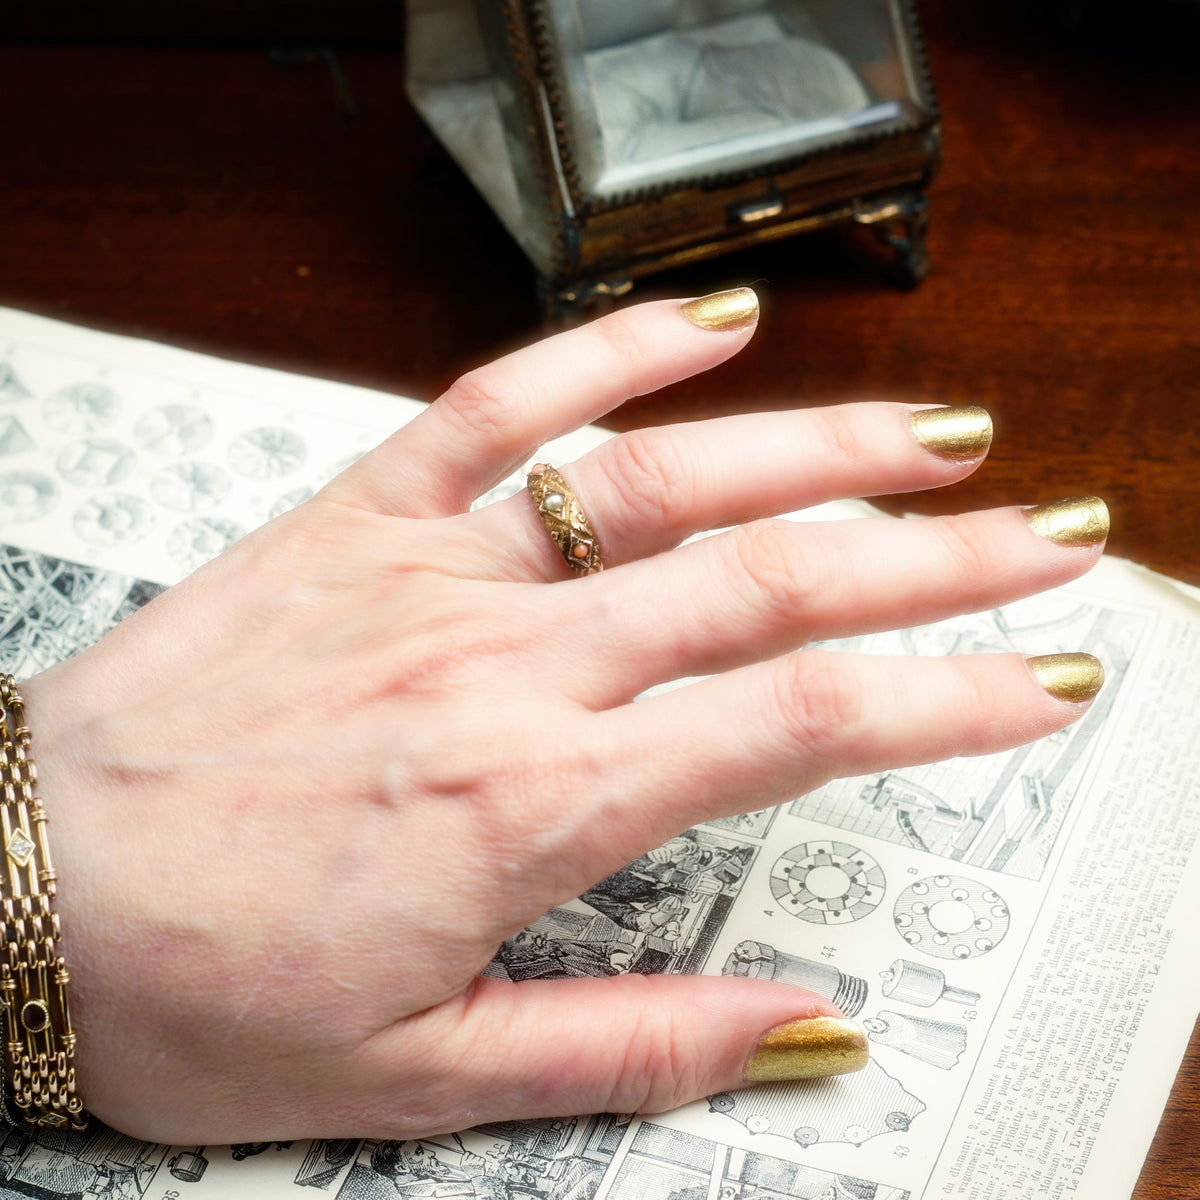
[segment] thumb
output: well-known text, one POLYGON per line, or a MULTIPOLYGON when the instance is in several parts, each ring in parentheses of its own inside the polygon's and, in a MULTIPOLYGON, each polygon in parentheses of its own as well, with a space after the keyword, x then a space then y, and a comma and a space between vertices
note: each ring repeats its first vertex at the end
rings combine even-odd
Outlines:
MULTIPOLYGON (((433 1010, 417 1020, 447 1022, 436 1034, 438 1067, 426 1059, 424 1069, 440 1076, 433 1088, 448 1103, 420 1107, 443 1131, 489 1121, 562 1116, 595 1112, 660 1112, 715 1092, 724 1092, 764 1081, 808 1078, 858 1071, 868 1062, 866 1033, 823 996, 777 982, 721 977, 623 975, 619 977, 520 982, 480 977, 469 997, 452 1010, 433 1010)), ((407 1021, 392 1029, 398 1076, 402 1074, 415 1033, 425 1045, 430 1031, 407 1028, 407 1021)), ((419 1136, 405 1121, 406 1136, 419 1136)))

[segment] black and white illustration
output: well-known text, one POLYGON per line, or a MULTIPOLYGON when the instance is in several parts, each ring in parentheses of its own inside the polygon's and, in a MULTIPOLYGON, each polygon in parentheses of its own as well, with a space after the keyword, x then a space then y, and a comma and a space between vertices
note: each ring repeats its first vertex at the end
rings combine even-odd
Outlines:
POLYGON ((271 1141, 273 1142, 235 1143, 229 1146, 230 1155, 233 1161, 238 1162, 265 1154, 269 1151, 281 1152, 289 1149, 296 1143, 293 1141, 271 1141))
POLYGON ((292 489, 284 493, 271 505, 268 515, 272 519, 289 511, 310 499, 315 494, 312 488, 306 486, 292 489))
POLYGON ((868 985, 865 980, 844 972, 829 962, 813 960, 782 951, 769 944, 752 940, 744 940, 735 946, 722 968, 722 975, 773 980, 806 988, 826 997, 836 1004, 845 1016, 853 1018, 861 1012, 868 996, 868 985))
POLYGON ((844 842, 823 840, 803 843, 788 850, 773 865, 770 880, 771 892, 784 910, 809 923, 829 925, 844 925, 859 920, 873 912, 884 897, 887 883, 882 869, 874 858, 859 847, 844 842))
POLYGON ((12 413, 1 413, 0 418, 0 458, 14 456, 35 448, 35 443, 18 416, 12 413))
POLYGON ((111 487, 123 481, 134 471, 138 460, 135 452, 121 442, 103 438, 83 438, 69 443, 60 450, 54 462, 59 474, 66 483, 83 488, 111 487))
POLYGON ((758 848, 702 829, 694 829, 650 851, 591 887, 570 905, 556 907, 504 944, 485 973, 517 980, 625 974, 698 973, 704 965, 732 907, 758 848))
POLYGON ((1106 685, 1083 720, 1052 736, 1002 754, 949 761, 834 782, 792 803, 789 812, 844 830, 898 843, 962 864, 1039 880, 1087 771, 1100 748, 1097 734, 1116 700, 1135 649, 1148 630, 1142 614, 1104 608, 1059 594, 936 625, 854 639, 836 646, 875 653, 956 654, 1020 650, 1025 653, 1042 653, 1069 646, 1096 654, 1105 665, 1106 685))
POLYGON ((24 525, 19 540, 51 555, 169 584, 203 564, 249 530, 300 502, 423 407, 414 401, 311 380, 284 382, 283 376, 66 327, 10 311, 3 316, 8 334, 0 348, 0 529, 15 539, 11 526, 24 525))
POLYGON ((55 1130, 0 1126, 0 1200, 130 1200, 159 1195, 149 1187, 169 1148, 129 1138, 97 1123, 83 1134, 55 1130))
POLYGON ((779 807, 775 806, 746 813, 716 818, 704 823, 709 827, 725 830, 739 835, 757 838, 766 838, 779 812, 779 807))
POLYGON ((589 1117, 484 1125, 468 1132, 415 1141, 364 1141, 336 1195, 336 1200, 433 1200, 592 1200, 627 1129, 630 1118, 604 1114, 589 1117))
POLYGON ((752 1133, 780 1136, 804 1148, 822 1142, 843 1142, 858 1146, 876 1136, 906 1132, 927 1106, 871 1058, 864 1069, 854 1074, 793 1082, 763 1084, 741 1091, 714 1095, 708 1098, 710 1110, 741 1123, 752 1133))
POLYGON ((134 435, 139 445, 146 451, 161 458, 177 458, 197 452, 207 444, 213 435, 214 427, 213 421, 203 409, 191 405, 171 404, 150 409, 139 418, 134 429, 134 435))
POLYGON ((302 1163, 296 1174, 294 1182, 299 1186, 326 1190, 330 1190, 348 1164, 353 1160, 362 1143, 362 1139, 318 1139, 312 1141, 308 1146, 302 1163))
POLYGON ((864 1019, 863 1025, 872 1044, 892 1048, 942 1070, 949 1070, 958 1063, 967 1043, 967 1028, 958 1023, 882 1010, 874 1016, 864 1019))
POLYGON ((10 362, 0 362, 0 401, 7 402, 14 402, 27 400, 31 398, 32 394, 10 362))
POLYGON ((120 401, 113 389, 103 384, 91 382, 81 382, 58 389, 45 398, 42 409, 45 422, 56 433, 77 437, 96 433, 112 425, 117 419, 121 406, 120 401))
POLYGON ((121 492, 111 492, 90 497, 76 507, 72 520, 75 531, 82 541, 93 547, 102 548, 124 545, 141 539, 149 533, 154 523, 154 514, 151 506, 137 495, 121 492))
POLYGON ((284 427, 262 426, 240 435, 232 441, 228 449, 228 463, 237 473, 255 480, 275 479, 290 473, 303 464, 307 453, 304 441, 293 431, 284 427))
POLYGON ((207 1146, 196 1146, 191 1148, 178 1150, 167 1162, 167 1170, 172 1178, 182 1183, 197 1183, 203 1178, 211 1162, 205 1153, 207 1146))
POLYGON ((23 678, 55 664, 98 640, 111 627, 164 590, 159 585, 0 543, 0 668, 23 678))
POLYGON ((166 544, 167 553, 177 565, 181 574, 189 573, 218 555, 242 537, 246 531, 235 522, 219 517, 199 517, 177 524, 168 536, 166 544))
POLYGON ((896 960, 884 971, 880 973, 882 995, 889 1000, 923 1008, 931 1007, 941 1000, 966 1007, 972 1007, 980 1003, 980 993, 948 984, 944 971, 937 968, 901 958, 896 960))
POLYGON ((151 478, 149 486, 151 495, 158 504, 175 512, 188 513, 206 513, 220 505, 230 491, 231 483, 228 473, 216 464, 194 460, 185 460, 164 466, 151 478))
POLYGON ((603 1200, 909 1200, 909 1191, 845 1174, 836 1174, 760 1152, 750 1151, 646 1121, 637 1129, 603 1200))
POLYGON ((0 474, 0 524, 31 522, 48 514, 56 507, 59 497, 59 489, 51 477, 39 471, 15 470, 0 474))
POLYGON ((988 953, 1004 939, 1010 924, 1009 908, 1003 898, 987 885, 963 876, 939 875, 912 882, 897 898, 894 908, 894 920, 897 931, 911 947, 937 958, 965 960, 980 957, 988 953))

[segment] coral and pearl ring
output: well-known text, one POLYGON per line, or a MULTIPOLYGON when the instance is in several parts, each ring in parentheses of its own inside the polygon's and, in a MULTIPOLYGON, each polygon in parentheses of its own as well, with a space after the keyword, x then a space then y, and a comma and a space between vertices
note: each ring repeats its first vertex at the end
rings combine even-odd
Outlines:
POLYGON ((576 575, 589 575, 602 571, 603 564, 599 542, 575 494, 557 470, 546 464, 535 464, 529 471, 526 484, 535 506, 548 532, 567 564, 576 575))

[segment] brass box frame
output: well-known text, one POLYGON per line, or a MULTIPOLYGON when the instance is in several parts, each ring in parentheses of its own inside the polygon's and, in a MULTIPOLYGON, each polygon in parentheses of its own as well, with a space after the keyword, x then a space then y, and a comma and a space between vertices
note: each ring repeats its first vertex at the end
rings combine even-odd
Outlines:
POLYGON ((658 271, 759 243, 850 222, 872 227, 893 254, 887 276, 900 287, 915 287, 927 274, 925 191, 939 165, 941 144, 940 114, 912 0, 899 0, 898 5, 923 115, 898 128, 853 134, 835 146, 825 146, 762 166, 639 189, 614 197, 596 197, 584 187, 570 140, 564 105, 564 83, 552 36, 548 0, 485 0, 476 7, 491 42, 506 45, 508 54, 495 57, 509 127, 526 130, 525 161, 514 161, 514 169, 531 171, 550 224, 552 269, 538 281, 548 309, 560 313, 629 291, 635 280, 658 271))

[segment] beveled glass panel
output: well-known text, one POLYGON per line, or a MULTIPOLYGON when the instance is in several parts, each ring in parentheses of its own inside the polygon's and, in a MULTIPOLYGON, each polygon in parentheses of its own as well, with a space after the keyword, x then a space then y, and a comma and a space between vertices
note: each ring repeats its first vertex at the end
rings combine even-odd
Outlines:
POLYGON ((586 193, 602 197, 768 166, 869 133, 889 132, 923 115, 922 90, 909 57, 898 0, 636 0, 551 0, 562 95, 572 152, 586 193))
POLYGON ((548 272, 552 265, 550 217, 539 189, 540 173, 533 159, 535 152, 528 135, 528 119, 520 109, 511 75, 510 46, 500 32, 498 0, 407 0, 407 91, 418 111, 522 247, 541 270, 548 272))

